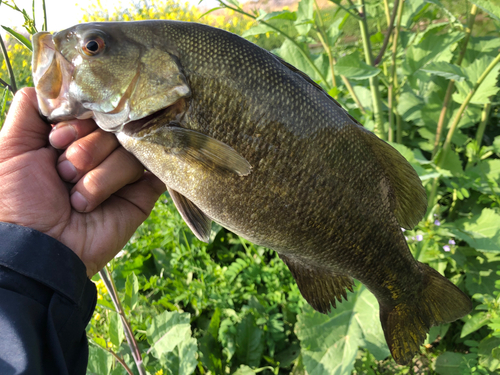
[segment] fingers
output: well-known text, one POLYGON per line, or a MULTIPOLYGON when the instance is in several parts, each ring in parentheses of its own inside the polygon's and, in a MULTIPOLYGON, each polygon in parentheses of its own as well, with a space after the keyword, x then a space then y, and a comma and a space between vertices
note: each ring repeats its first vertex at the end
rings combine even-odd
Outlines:
POLYGON ((71 143, 79 139, 84 137, 92 132, 98 128, 96 124, 93 120, 90 119, 86 120, 74 120, 62 122, 56 125, 52 130, 49 136, 49 140, 51 145, 57 149, 64 149, 68 147, 71 143))
POLYGON ((98 165, 87 172, 76 184, 72 190, 70 200, 74 209, 80 212, 90 212, 116 192, 123 187, 136 181, 144 174, 144 168, 140 162, 131 154, 121 147, 118 147, 98 165))
MULTIPOLYGON (((57 169, 62 179, 71 183, 77 183, 82 177, 102 163, 105 159, 115 151, 119 145, 115 136, 111 133, 99 129, 89 133, 71 144, 63 154, 59 157, 57 169)), ((67 125, 57 130, 55 140, 60 142, 61 144, 68 140, 73 136, 79 137, 92 129, 81 126, 77 126, 75 130, 71 130, 75 126, 67 125)))

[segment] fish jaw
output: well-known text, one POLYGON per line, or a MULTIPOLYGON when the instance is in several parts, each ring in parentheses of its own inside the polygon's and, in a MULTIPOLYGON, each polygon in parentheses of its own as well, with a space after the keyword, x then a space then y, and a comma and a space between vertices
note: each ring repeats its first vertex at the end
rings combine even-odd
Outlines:
POLYGON ((58 50, 57 46, 54 42, 53 35, 47 32, 41 32, 33 35, 33 78, 38 100, 40 111, 50 122, 56 123, 62 121, 76 118, 81 119, 89 118, 93 116, 93 112, 83 107, 83 105, 73 100, 70 94, 72 82, 72 78, 75 66, 66 60, 58 50))

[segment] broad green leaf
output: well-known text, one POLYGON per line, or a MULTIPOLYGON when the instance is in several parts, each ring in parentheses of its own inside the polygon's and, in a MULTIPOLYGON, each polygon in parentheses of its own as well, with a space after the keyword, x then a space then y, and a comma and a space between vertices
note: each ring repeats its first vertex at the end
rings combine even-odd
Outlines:
POLYGON ((401 21, 401 25, 405 28, 411 28, 411 26, 416 19, 417 16, 427 5, 425 0, 413 0, 411 1, 405 2, 401 21))
POLYGON ((252 368, 245 365, 241 365, 236 372, 233 373, 233 375, 255 375, 255 373, 253 369, 252 368))
POLYGON ((113 358, 111 354, 104 350, 95 346, 91 345, 89 348, 89 357, 87 370, 87 374, 96 375, 106 375, 110 373, 113 362, 113 358))
POLYGON ((220 323, 221 310, 217 307, 211 319, 210 324, 203 336, 199 340, 199 349, 202 354, 202 363, 211 371, 215 374, 223 372, 222 365, 222 350, 218 338, 220 323))
POLYGON ((268 32, 276 32, 274 29, 264 24, 257 24, 257 25, 245 31, 242 35, 242 37, 247 37, 262 34, 264 34, 268 32))
MULTIPOLYGON (((328 38, 328 43, 331 49, 334 47, 338 39, 342 33, 342 28, 344 19, 340 18, 333 22, 329 28, 326 33, 328 38)), ((348 16, 348 14, 345 15, 348 16)))
POLYGON ((500 357, 498 357, 498 348, 500 348, 500 337, 491 337, 481 341, 478 348, 478 353, 480 357, 479 364, 483 366, 488 368, 490 371, 494 371, 500 368, 500 357))
POLYGON ((125 337, 124 335, 123 326, 120 315, 118 313, 114 312, 110 312, 109 329, 109 337, 112 344, 118 347, 120 346, 123 341, 125 337))
POLYGON ((371 352, 376 348, 375 352, 380 360, 389 354, 380 324, 378 304, 375 298, 365 287, 358 283, 355 289, 355 293, 348 293, 348 300, 337 304, 337 308, 327 315, 316 312, 307 305, 299 316, 294 330, 300 340, 303 359, 306 370, 311 375, 321 375, 350 374, 353 368, 357 352, 359 347, 368 344, 371 352))
POLYGON ((485 262, 481 264, 478 260, 469 260, 466 265, 466 270, 467 276, 465 280, 466 289, 467 289, 470 295, 492 295, 495 291, 495 282, 499 279, 495 273, 495 270, 500 266, 500 262, 485 262))
POLYGON ((452 79, 458 82, 464 81, 467 77, 466 74, 462 68, 454 64, 446 62, 431 62, 421 69, 423 71, 435 75, 441 76, 447 79, 452 79))
POLYGON ((487 13, 493 18, 498 21, 500 21, 500 4, 495 4, 495 0, 468 0, 472 3, 476 5, 485 12, 487 13))
POLYGON ((24 45, 31 51, 33 50, 32 45, 32 44, 29 39, 26 38, 26 37, 12 29, 8 27, 4 26, 1 27, 4 29, 16 38, 20 43, 24 45))
POLYGON ((469 219, 462 219, 455 222, 455 229, 453 231, 457 237, 467 242, 470 246, 475 248, 480 251, 493 252, 500 252, 500 215, 495 210, 488 208, 482 210, 481 215, 476 215, 469 219))
POLYGON ((462 164, 459 155, 455 152, 451 150, 450 149, 446 156, 446 159, 443 160, 441 169, 450 171, 454 176, 458 176, 462 174, 463 173, 462 164))
MULTIPOLYGON (((464 69, 465 72, 469 79, 462 82, 457 82, 456 85, 458 91, 453 96, 454 101, 461 104, 474 86, 479 78, 493 60, 493 58, 489 56, 483 56, 483 57, 474 61, 474 62, 464 69)), ((495 95, 500 89, 497 85, 497 78, 500 68, 500 64, 497 64, 488 75, 476 91, 470 102, 474 104, 485 104, 490 102, 490 97, 495 95)))
POLYGON ((157 316, 153 317, 151 324, 147 329, 146 333, 148 338, 148 342, 152 345, 151 349, 156 358, 160 358, 164 354, 170 352, 179 344, 191 336, 190 314, 186 313, 172 312, 167 311, 157 316))
POLYGON ((459 353, 450 352, 446 352, 437 358, 435 365, 435 371, 440 375, 453 375, 464 374, 461 370, 461 365, 467 363, 467 360, 472 357, 475 357, 475 355, 466 355, 459 353))
MULTIPOLYGON (((479 191, 485 194, 500 194, 499 182, 500 182, 500 159, 488 159, 480 162, 473 168, 468 171, 466 174, 475 179, 474 184, 474 189, 479 191)), ((496 138, 500 139, 500 137, 496 138)))
POLYGON ((477 331, 480 328, 488 324, 490 320, 490 314, 486 312, 479 312, 475 314, 470 317, 472 318, 467 319, 462 329, 460 337, 462 338, 473 332, 477 331))
POLYGON ((295 12, 291 12, 287 10, 282 10, 284 11, 277 11, 269 13, 267 13, 263 16, 259 18, 258 16, 257 21, 263 20, 261 21, 275 20, 277 19, 294 21, 298 18, 295 12))
POLYGON ((403 92, 401 95, 397 108, 398 113, 402 116, 403 120, 408 121, 417 121, 422 118, 421 110, 424 106, 424 100, 418 96, 406 85, 403 92))
POLYGON ((298 5, 297 14, 297 19, 295 23, 295 26, 300 35, 307 35, 311 28, 313 24, 314 0, 301 0, 298 5))
POLYGON ((463 32, 454 32, 438 35, 430 31, 418 44, 412 45, 408 48, 403 66, 407 74, 412 74, 416 72, 427 64, 431 62, 445 61, 451 58, 450 48, 464 37, 463 32))
POLYGON ((128 275, 128 276, 126 280, 125 287, 125 303, 129 306, 131 310, 134 309, 134 308, 138 301, 138 298, 139 284, 137 276, 133 272, 128 275))
POLYGON ((162 361, 167 370, 167 374, 172 375, 192 375, 197 365, 197 343, 196 339, 190 337, 177 345, 172 351, 167 353, 165 357, 162 361))
POLYGON ((258 367, 264 350, 264 340, 263 331, 256 325, 254 316, 251 314, 247 314, 240 323, 236 326, 236 337, 235 335, 236 350, 235 354, 241 364, 245 364, 254 367, 258 367))
POLYGON ((284 60, 305 73, 310 76, 314 80, 319 80, 320 78, 307 60, 304 56, 300 51, 299 48, 303 48, 302 49, 305 53, 310 56, 310 53, 307 47, 304 43, 299 43, 300 47, 296 46, 296 45, 287 39, 282 45, 279 49, 273 51, 280 57, 284 60))
POLYGON ((351 54, 343 57, 338 60, 336 66, 335 64, 335 69, 337 73, 351 79, 366 79, 375 76, 381 72, 380 69, 369 65, 364 62, 359 52, 355 52, 351 54))
POLYGON ((494 149, 497 154, 500 155, 500 136, 496 136, 498 137, 495 137, 493 144, 494 149))

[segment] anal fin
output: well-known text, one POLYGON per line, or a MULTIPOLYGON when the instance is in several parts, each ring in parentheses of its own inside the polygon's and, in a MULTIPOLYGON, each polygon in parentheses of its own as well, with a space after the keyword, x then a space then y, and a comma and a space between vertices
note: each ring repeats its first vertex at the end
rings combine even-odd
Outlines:
POLYGON ((208 243, 209 241, 211 229, 211 224, 212 220, 204 213, 192 202, 184 196, 171 188, 167 187, 169 193, 173 201, 181 216, 198 239, 204 242, 208 243))
POLYGON ((347 301, 347 294, 346 290, 353 291, 354 282, 350 276, 335 274, 330 271, 324 269, 308 266, 279 253, 280 257, 288 267, 297 283, 299 289, 302 295, 311 306, 316 310, 322 313, 327 313, 331 311, 331 306, 336 307, 336 300, 342 303, 342 297, 347 301))

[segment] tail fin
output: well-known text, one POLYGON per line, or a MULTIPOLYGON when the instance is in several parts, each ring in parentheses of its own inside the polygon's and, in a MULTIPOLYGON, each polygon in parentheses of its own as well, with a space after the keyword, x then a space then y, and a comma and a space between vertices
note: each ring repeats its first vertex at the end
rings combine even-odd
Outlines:
POLYGON ((454 321, 469 313, 472 308, 472 303, 469 297, 458 288, 432 268, 419 262, 419 265, 423 272, 423 287, 419 297, 412 297, 405 301, 394 306, 386 306, 380 305, 380 317, 386 340, 393 357, 398 364, 407 365, 419 350, 420 346, 424 341, 429 330, 433 326, 454 321))

